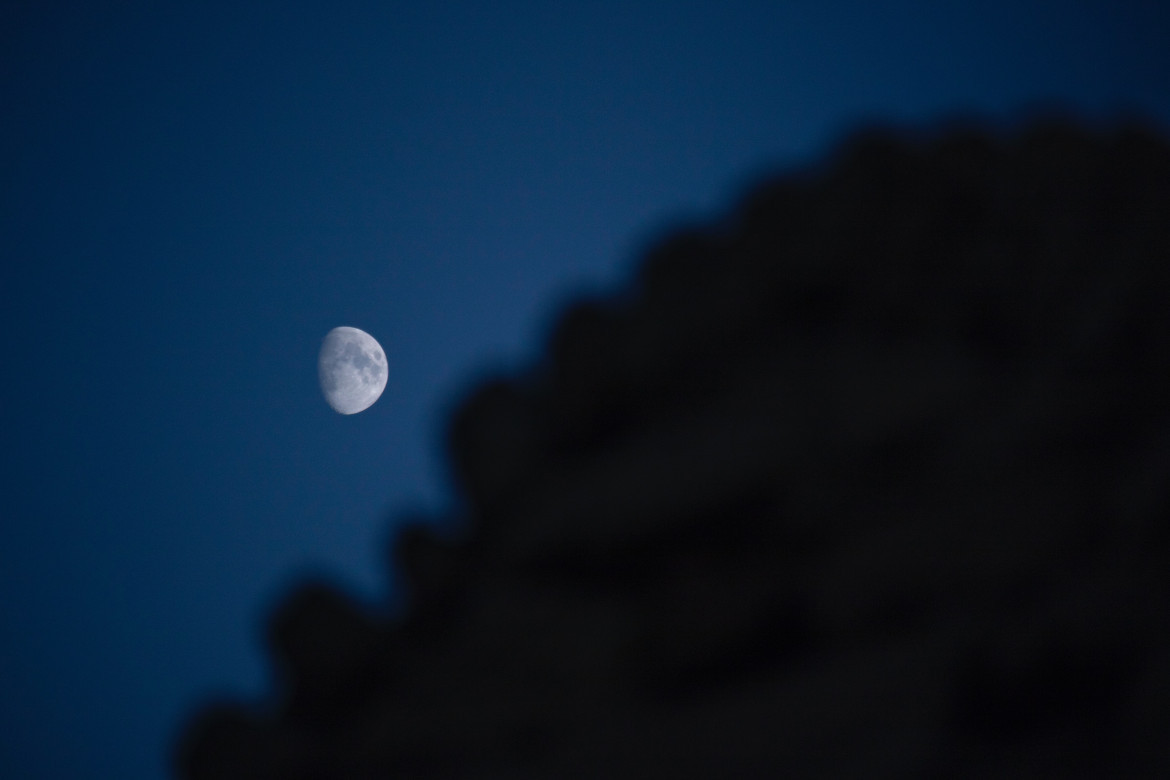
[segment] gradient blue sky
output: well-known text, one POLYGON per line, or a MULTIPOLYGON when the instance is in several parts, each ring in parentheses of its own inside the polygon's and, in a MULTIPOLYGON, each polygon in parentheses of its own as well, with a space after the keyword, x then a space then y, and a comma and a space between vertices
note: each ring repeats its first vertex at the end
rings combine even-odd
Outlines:
POLYGON ((694 216, 713 216, 763 171, 804 164, 830 147, 858 119, 923 122, 962 112, 1010 124, 1039 99, 1097 119, 1135 109, 1170 124, 1170 16, 1163 1, 995 0, 958 7, 941 2, 616 2, 64 3, 6 2, 0 12, 0 317, 6 338, 0 392, 0 776, 15 778, 161 778, 177 728, 195 704, 219 693, 259 696, 269 685, 260 642, 261 620, 293 578, 319 572, 376 603, 390 598, 384 551, 393 519, 413 510, 439 512, 453 503, 441 448, 444 415, 477 376, 531 360, 567 294, 621 285, 639 248, 663 228, 694 216), (322 401, 314 360, 325 332, 342 323, 369 330, 387 348, 391 378, 382 400, 362 415, 339 417, 322 401))

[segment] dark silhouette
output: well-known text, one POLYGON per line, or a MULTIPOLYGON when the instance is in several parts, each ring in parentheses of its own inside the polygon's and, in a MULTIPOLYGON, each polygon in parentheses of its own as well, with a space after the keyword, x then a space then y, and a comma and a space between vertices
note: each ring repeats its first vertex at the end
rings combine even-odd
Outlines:
POLYGON ((964 126, 918 136, 862 132, 825 165, 757 185, 722 221, 673 234, 647 254, 631 291, 566 310, 541 360, 527 375, 486 382, 462 406, 452 420, 449 456, 468 513, 454 534, 409 523, 393 545, 410 606, 400 619, 378 618, 326 585, 304 585, 272 617, 269 641, 282 682, 269 704, 209 706, 188 725, 176 754, 184 778, 553 778, 1170 776, 1170 144, 1139 125, 1101 132, 1050 120, 1008 139, 964 126))

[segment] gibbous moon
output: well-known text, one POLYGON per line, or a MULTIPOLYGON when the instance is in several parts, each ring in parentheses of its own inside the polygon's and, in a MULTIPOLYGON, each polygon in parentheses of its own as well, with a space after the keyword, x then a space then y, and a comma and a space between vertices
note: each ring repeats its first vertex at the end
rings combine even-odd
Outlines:
POLYGON ((334 328, 326 335, 319 352, 318 373, 321 389, 326 400, 335 411, 347 415, 358 413, 370 407, 380 397, 387 383, 387 362, 384 351, 376 340, 367 333, 357 328, 343 326, 334 328))

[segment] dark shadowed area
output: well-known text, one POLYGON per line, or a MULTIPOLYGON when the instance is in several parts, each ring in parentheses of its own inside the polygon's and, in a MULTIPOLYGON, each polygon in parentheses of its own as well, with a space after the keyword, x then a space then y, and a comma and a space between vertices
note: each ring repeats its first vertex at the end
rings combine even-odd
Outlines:
POLYGON ((537 364, 481 384, 453 415, 448 446, 465 509, 444 522, 403 526, 393 556, 408 601, 402 613, 385 620, 322 582, 300 584, 270 617, 268 640, 279 683, 268 700, 206 708, 184 734, 176 757, 185 779, 263 778, 1156 777, 1170 773, 1170 293, 1170 141, 1150 126, 1094 130, 1052 119, 1005 138, 974 127, 860 134, 820 166, 760 183, 720 219, 668 235, 643 258, 634 283, 620 294, 580 301, 563 312, 537 364))

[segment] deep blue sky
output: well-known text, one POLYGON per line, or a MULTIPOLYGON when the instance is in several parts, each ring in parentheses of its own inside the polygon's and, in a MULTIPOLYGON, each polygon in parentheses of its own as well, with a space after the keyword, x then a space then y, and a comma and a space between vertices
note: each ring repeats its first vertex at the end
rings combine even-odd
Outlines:
POLYGON ((36 0, 0 9, 0 317, 5 338, 0 396, 0 776, 16 778, 160 778, 177 728, 195 704, 219 692, 258 696, 268 688, 259 622, 293 578, 318 571, 375 602, 389 598, 383 554, 392 518, 415 508, 438 512, 453 501, 440 446, 444 415, 474 378, 533 358, 557 306, 573 290, 619 286, 639 248, 660 229, 691 216, 713 216, 763 171, 803 164, 830 147, 859 118, 912 122, 967 112, 1010 123, 1036 100, 1057 101, 1091 118, 1137 109, 1170 124, 1170 18, 1160 1, 993 0, 958 9, 941 2, 649 2, 221 3, 64 3, 36 0), (366 329, 382 342, 390 361, 389 387, 374 408, 349 418, 331 412, 316 388, 315 354, 326 331, 342 323, 366 329))

